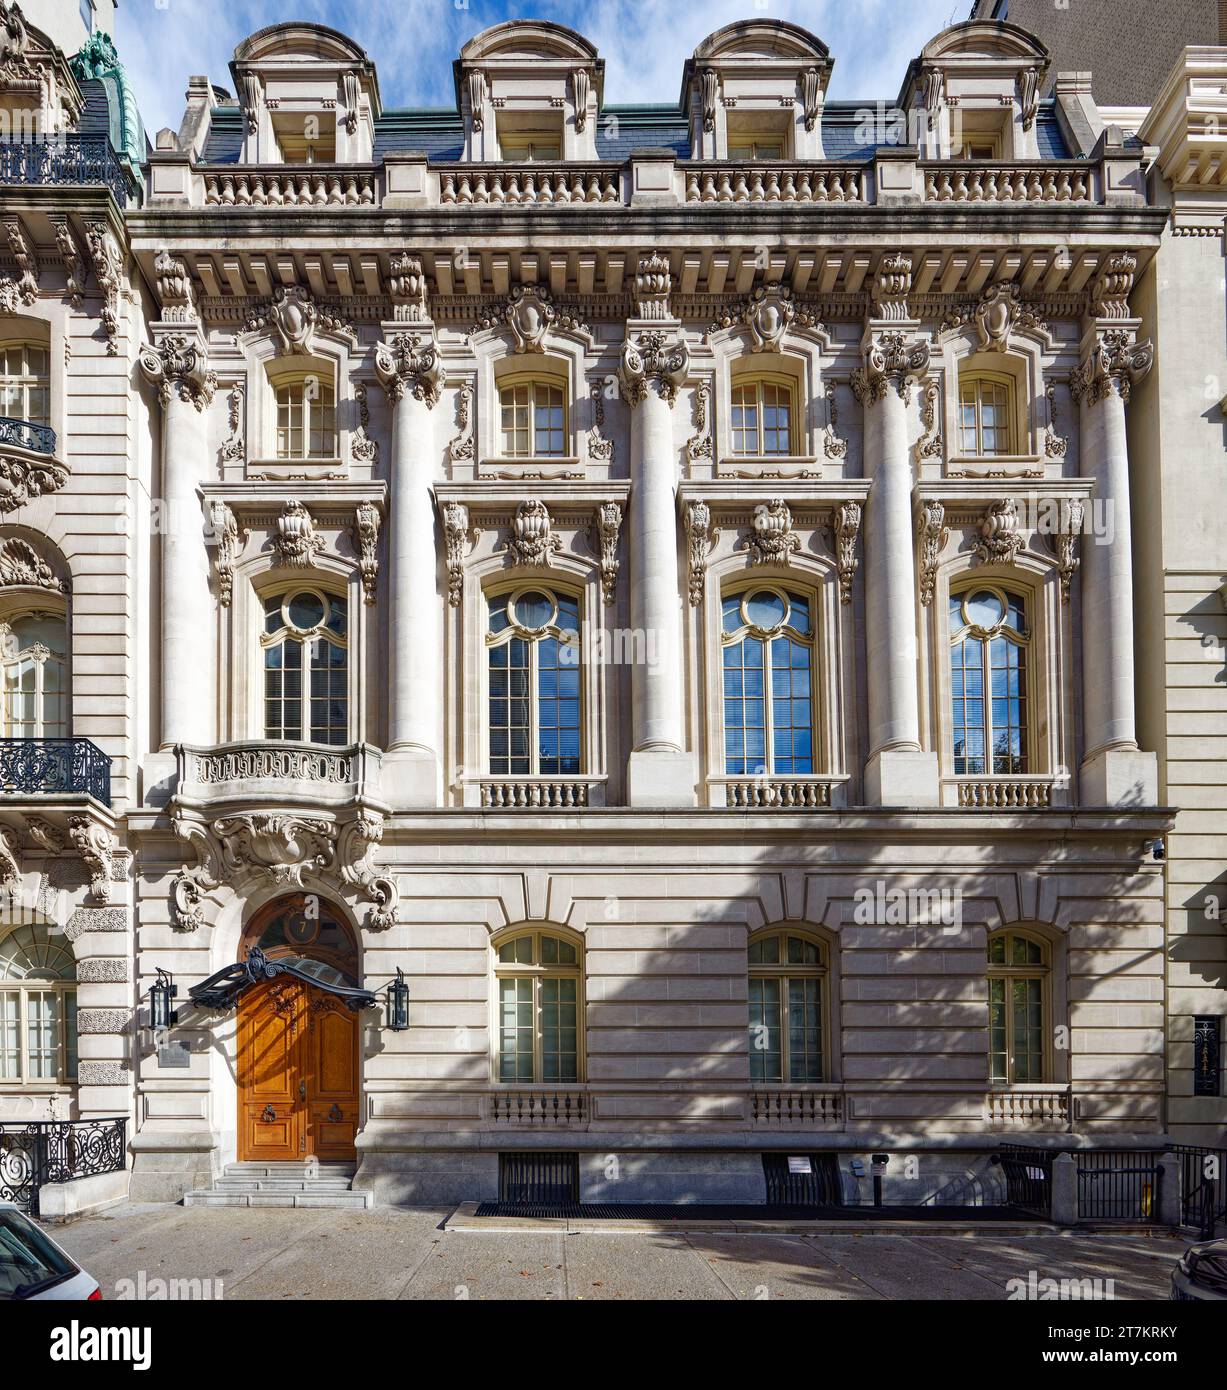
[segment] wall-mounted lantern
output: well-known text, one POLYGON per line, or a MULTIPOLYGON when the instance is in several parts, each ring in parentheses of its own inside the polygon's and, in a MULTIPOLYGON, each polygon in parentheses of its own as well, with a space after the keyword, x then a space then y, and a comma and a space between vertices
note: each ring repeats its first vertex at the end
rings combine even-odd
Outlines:
POLYGON ((408 1027, 408 1012, 409 990, 401 969, 397 967, 396 978, 389 983, 386 990, 386 1028, 391 1031, 405 1031, 408 1027))
POLYGON ((178 1023, 178 1011, 172 1007, 172 1001, 177 997, 177 988, 168 972, 159 967, 157 971, 157 979, 150 989, 150 1026, 153 1031, 163 1031, 178 1023))

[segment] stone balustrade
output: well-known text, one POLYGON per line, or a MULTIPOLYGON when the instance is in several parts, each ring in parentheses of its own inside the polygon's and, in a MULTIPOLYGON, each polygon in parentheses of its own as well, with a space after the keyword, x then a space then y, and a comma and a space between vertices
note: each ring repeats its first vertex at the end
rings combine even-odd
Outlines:
POLYGON ((1036 1090, 1000 1090, 987 1092, 985 1099, 984 1118, 991 1129, 1032 1129, 1063 1130, 1068 1126, 1070 1117, 1070 1100, 1068 1087, 1049 1087, 1036 1090))
POLYGON ((245 167, 229 166, 224 169, 203 169, 203 200, 206 206, 300 207, 371 207, 379 202, 375 169, 368 166, 327 166, 245 167))
POLYGON ((923 165, 925 201, 949 202, 1026 203, 1085 203, 1094 201, 1091 168, 1084 163, 1062 162, 1043 162, 1010 165, 998 164, 943 163, 923 165))
POLYGON ((761 164, 747 165, 726 163, 685 168, 685 203, 860 202, 865 200, 862 168, 854 164, 811 164, 805 165, 761 164))
POLYGON ((439 170, 439 202, 444 205, 587 205, 622 202, 619 166, 574 165, 553 168, 480 165, 459 165, 439 170))
POLYGON ((815 1086, 795 1089, 781 1088, 756 1088, 750 1094, 750 1115, 754 1126, 773 1127, 785 1129, 818 1127, 837 1128, 842 1126, 844 1117, 844 1098, 842 1088, 815 1086))

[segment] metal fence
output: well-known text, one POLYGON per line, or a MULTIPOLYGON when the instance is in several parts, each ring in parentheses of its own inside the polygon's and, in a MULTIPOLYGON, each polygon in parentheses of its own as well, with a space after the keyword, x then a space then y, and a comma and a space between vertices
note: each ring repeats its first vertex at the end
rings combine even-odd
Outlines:
POLYGON ((0 416, 0 445, 10 445, 41 454, 54 455, 56 447, 56 433, 51 427, 12 417, 0 416))
POLYGON ((88 738, 0 738, 0 795, 56 794, 63 795, 86 793, 108 807, 111 803, 111 758, 88 738))
POLYGON ((1157 1221, 1160 1209, 1159 1194, 1161 1178, 1160 1161, 1162 1154, 1154 1151, 1089 1151, 1076 1153, 1078 1185, 1078 1215, 1080 1220, 1146 1222, 1157 1221))
POLYGON ((125 1166, 127 1117, 92 1120, 0 1123, 0 1200, 10 1201, 38 1216, 38 1191, 43 1185, 64 1183, 80 1178, 122 1171, 125 1166))
POLYGON ((1055 1155, 1051 1150, 1040 1150, 1021 1145, 1002 1144, 997 1157, 1005 1178, 1008 1205, 1047 1218, 1051 1210, 1052 1186, 1052 1166, 1055 1155))
POLYGON ((50 137, 38 136, 27 139, 0 141, 0 184, 34 186, 104 186, 110 189, 119 207, 127 206, 130 191, 127 173, 106 136, 63 135, 50 137))
POLYGON ((1213 1239, 1220 1225, 1227 1225, 1227 1150, 1175 1144, 1172 1151, 1180 1157, 1182 1178, 1182 1224, 1196 1229, 1202 1239, 1213 1239))

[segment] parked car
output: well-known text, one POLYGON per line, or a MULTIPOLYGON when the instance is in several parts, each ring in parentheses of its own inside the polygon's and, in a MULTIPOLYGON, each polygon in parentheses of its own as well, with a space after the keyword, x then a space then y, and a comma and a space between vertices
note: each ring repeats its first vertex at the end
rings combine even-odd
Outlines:
POLYGON ((83 1270, 22 1211, 11 1203, 0 1202, 0 1301, 36 1299, 98 1301, 102 1297, 99 1283, 83 1270))
POLYGON ((1227 1300, 1227 1238, 1191 1245, 1178 1262, 1172 1274, 1171 1295, 1172 1300, 1227 1300))

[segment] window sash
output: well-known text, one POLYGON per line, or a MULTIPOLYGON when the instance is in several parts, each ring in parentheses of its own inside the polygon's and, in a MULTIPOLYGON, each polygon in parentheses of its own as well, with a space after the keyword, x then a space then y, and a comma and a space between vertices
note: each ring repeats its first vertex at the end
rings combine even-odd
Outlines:
POLYGON ((734 386, 731 398, 731 427, 734 456, 767 457, 785 457, 793 454, 793 391, 787 384, 773 381, 757 381, 734 386))
POLYGON ((825 1080, 823 1034, 824 1022, 823 999, 824 976, 820 974, 752 973, 749 977, 749 1048, 751 1081, 763 1083, 818 1084, 825 1080))
POLYGON ((783 634, 769 639, 748 635, 724 646, 722 695, 723 699, 726 775, 753 775, 757 774, 806 775, 814 773, 813 646, 783 634))
POLYGON ((580 978, 578 972, 541 970, 531 974, 497 974, 498 1042, 497 1075, 500 1083, 542 1083, 571 1084, 579 1082, 580 978))
POLYGON ((509 383, 500 388, 500 420, 503 456, 511 458, 560 457, 566 454, 567 423, 565 394, 561 386, 539 381, 521 381, 509 383))
POLYGON ((562 645, 554 636, 532 639, 517 635, 488 649, 487 748, 490 773, 497 775, 518 776, 574 776, 582 773, 582 675, 578 665, 561 661, 562 645))
POLYGON ((41 983, 0 986, 0 1083, 37 1086, 70 1084, 77 1074, 77 991, 75 987, 41 983))
POLYGON ((37 660, 27 647, 3 662, 3 728, 5 737, 20 738, 66 737, 68 733, 68 664, 66 659, 53 653, 37 660))
POLYGON ((968 633, 951 644, 950 669, 950 693, 954 776, 1021 775, 1030 771, 1027 647, 1002 634, 984 640, 968 633))
POLYGON ((0 415, 42 426, 49 426, 50 380, 50 349, 31 344, 14 344, 0 350, 0 415))
POLYGON ((1048 975, 1011 973, 989 975, 989 1077, 992 1084, 1042 1084, 1046 1081, 1044 1037, 1048 975))
POLYGON ((976 457, 996 457, 1014 454, 1013 392, 1006 383, 978 378, 960 384, 959 403, 959 423, 960 453, 976 457))
POLYGON ((305 742, 338 747, 349 742, 348 647, 323 633, 305 639, 283 632, 280 637, 264 647, 264 737, 272 739, 304 740, 304 729, 308 731, 305 742))
POLYGON ((333 458, 337 452, 334 389, 331 381, 322 375, 311 378, 318 384, 318 395, 308 393, 306 380, 276 386, 277 422, 277 458, 285 459, 333 458))

